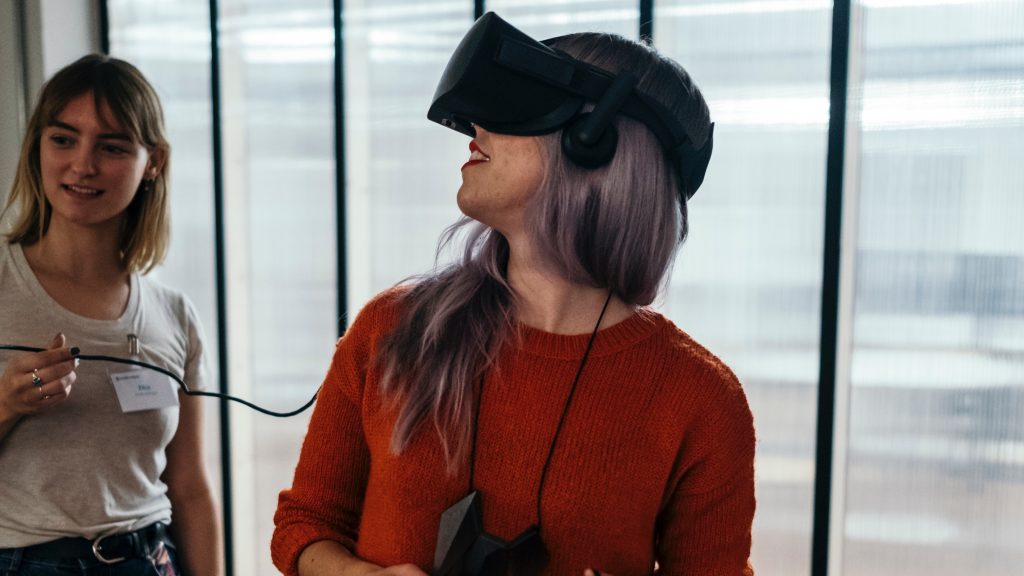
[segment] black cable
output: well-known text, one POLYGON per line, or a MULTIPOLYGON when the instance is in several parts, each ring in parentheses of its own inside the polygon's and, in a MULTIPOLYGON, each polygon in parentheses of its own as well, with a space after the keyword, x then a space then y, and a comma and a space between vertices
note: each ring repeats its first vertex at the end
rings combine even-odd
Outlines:
POLYGON ((547 456, 546 460, 541 472, 541 476, 538 487, 537 504, 537 527, 541 530, 542 522, 542 503, 543 491, 547 475, 558 441, 561 432, 579 382, 607 309, 614 293, 610 290, 588 342, 582 358, 579 365, 556 428, 547 456))
MULTIPOLYGON (((80 354, 76 357, 81 360, 102 361, 136 366, 149 369, 168 376, 177 383, 185 394, 191 396, 203 396, 238 402, 252 409, 267 415, 277 417, 291 417, 303 412, 313 405, 317 398, 319 389, 308 402, 298 409, 288 412, 277 412, 266 409, 243 399, 226 394, 215 392, 195 391, 191 390, 181 377, 164 368, 140 361, 109 356, 80 354)), ((42 352, 46 349, 17 345, 0 345, 0 350, 8 350, 28 352, 42 352)))
MULTIPOLYGON (((606 312, 614 293, 610 290, 588 341, 571 386, 561 414, 544 464, 541 473, 536 500, 537 504, 537 517, 536 526, 540 531, 542 519, 542 505, 543 491, 547 475, 558 441, 561 432, 579 382, 595 340, 606 312)), ((475 491, 475 466, 477 447, 477 438, 479 427, 479 417, 485 381, 483 376, 480 380, 478 397, 474 411, 474 416, 471 433, 471 452, 469 456, 469 492, 475 491)))

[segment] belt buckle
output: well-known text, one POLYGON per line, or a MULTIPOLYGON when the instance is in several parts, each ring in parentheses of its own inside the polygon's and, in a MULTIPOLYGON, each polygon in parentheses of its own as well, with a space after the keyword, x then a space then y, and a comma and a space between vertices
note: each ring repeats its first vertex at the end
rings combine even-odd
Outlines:
POLYGON ((104 557, 100 551, 101 542, 110 535, 105 536, 101 536, 95 539, 92 543, 92 551, 96 559, 105 564, 109 565, 118 563, 126 560, 126 557, 120 557, 108 559, 109 558, 104 557))

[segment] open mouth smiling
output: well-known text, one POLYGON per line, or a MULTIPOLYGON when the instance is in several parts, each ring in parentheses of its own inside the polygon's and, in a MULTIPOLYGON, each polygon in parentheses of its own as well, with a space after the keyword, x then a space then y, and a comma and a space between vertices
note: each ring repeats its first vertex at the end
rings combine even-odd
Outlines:
POLYGON ((71 195, 75 197, 87 198, 96 197, 102 194, 103 190, 91 187, 65 183, 61 185, 62 189, 69 193, 71 195))
POLYGON ((481 163, 490 161, 490 157, 481 150, 475 140, 471 140, 469 144, 469 148, 471 152, 470 159, 461 167, 464 169, 470 166, 481 163))

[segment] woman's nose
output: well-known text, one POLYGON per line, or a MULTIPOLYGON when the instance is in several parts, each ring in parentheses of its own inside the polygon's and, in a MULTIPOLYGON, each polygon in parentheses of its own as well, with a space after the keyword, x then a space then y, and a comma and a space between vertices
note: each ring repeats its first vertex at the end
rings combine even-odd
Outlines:
POLYGON ((96 174, 96 160, 94 151, 87 146, 83 146, 77 151, 72 161, 72 169, 76 174, 84 176, 90 176, 96 174))

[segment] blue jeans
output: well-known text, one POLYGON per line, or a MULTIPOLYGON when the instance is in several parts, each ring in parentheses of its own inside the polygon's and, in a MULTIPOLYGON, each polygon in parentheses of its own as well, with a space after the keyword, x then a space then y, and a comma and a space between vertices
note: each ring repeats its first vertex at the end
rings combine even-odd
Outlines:
POLYGON ((94 558, 51 560, 24 560, 20 549, 0 551, 0 576, 181 576, 182 573, 178 567, 177 557, 174 549, 165 545, 161 545, 149 557, 133 558, 111 565, 107 565, 94 558))

